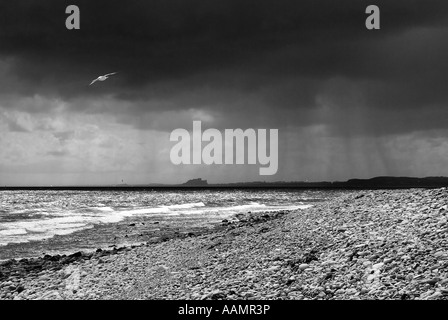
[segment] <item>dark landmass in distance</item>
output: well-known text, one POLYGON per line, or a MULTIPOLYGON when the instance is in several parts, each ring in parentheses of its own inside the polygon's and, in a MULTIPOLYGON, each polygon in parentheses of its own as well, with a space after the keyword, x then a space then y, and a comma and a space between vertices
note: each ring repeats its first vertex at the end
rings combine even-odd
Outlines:
POLYGON ((184 188, 292 188, 315 189, 388 189, 411 188, 439 188, 448 186, 448 177, 427 177, 423 178, 382 176, 369 179, 352 179, 345 181, 337 181, 329 182, 327 181, 313 182, 300 181, 296 182, 284 182, 286 181, 270 182, 261 181, 251 182, 223 183, 210 184, 205 180, 198 178, 190 180, 182 184, 147 184, 133 185, 127 184, 103 186, 1 186, 0 190, 12 190, 16 189, 27 190, 38 190, 42 189, 55 190, 81 190, 114 189, 121 190, 132 189, 173 188, 181 189, 184 188))

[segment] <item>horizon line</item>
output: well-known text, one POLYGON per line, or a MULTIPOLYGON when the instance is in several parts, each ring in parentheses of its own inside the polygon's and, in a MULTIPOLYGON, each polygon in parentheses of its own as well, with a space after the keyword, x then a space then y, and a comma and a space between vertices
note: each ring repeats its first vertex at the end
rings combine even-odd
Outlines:
POLYGON ((296 181, 259 181, 261 180, 256 181, 224 182, 210 183, 209 184, 206 179, 196 178, 190 179, 184 182, 178 183, 148 183, 128 184, 124 183, 118 184, 99 184, 71 185, 70 184, 64 185, 8 185, 0 186, 0 189, 9 188, 83 188, 96 188, 143 187, 199 187, 222 186, 244 184, 267 184, 265 185, 274 184, 313 184, 324 183, 328 184, 339 183, 345 183, 356 180, 361 181, 367 181, 381 178, 404 179, 432 179, 436 178, 441 179, 448 179, 448 176, 428 176, 424 177, 404 176, 375 176, 370 178, 352 178, 345 180, 334 180, 332 181, 328 180, 310 181, 306 180, 296 181), (190 181, 199 179, 208 183, 203 185, 188 185, 187 183, 190 181))

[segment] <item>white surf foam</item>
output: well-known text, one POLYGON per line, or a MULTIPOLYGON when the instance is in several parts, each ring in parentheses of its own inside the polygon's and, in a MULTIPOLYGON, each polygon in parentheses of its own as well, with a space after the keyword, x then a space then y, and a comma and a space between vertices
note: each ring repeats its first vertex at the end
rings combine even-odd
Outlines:
POLYGON ((10 236, 11 235, 20 235, 27 234, 27 231, 25 229, 17 228, 13 228, 15 229, 10 229, 0 230, 0 235, 10 236))
POLYGON ((119 210, 109 207, 93 207, 81 213, 76 211, 70 210, 49 215, 44 219, 31 219, 27 220, 3 223, 0 232, 0 246, 10 243, 19 243, 50 238, 56 235, 66 235, 89 228, 93 228, 96 224, 104 224, 117 223, 134 216, 169 217, 178 216, 176 217, 188 216, 207 217, 207 219, 221 219, 230 217, 237 214, 250 211, 254 213, 259 212, 269 212, 287 210, 305 209, 313 206, 311 205, 279 206, 270 206, 254 202, 247 204, 233 206, 213 207, 208 207, 202 202, 189 203, 170 205, 148 208, 137 208, 133 209, 119 210))
POLYGON ((205 207, 205 205, 203 202, 200 202, 196 203, 191 203, 181 204, 165 206, 160 206, 163 208, 167 208, 171 210, 176 209, 185 209, 199 207, 205 207))

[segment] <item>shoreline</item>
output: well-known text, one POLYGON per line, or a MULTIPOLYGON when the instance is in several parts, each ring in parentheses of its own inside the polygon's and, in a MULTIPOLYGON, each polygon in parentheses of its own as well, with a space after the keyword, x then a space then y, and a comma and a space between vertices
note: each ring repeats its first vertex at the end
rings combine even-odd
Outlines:
MULTIPOLYGON (((292 210, 322 200, 314 198, 314 193, 311 200, 305 198, 304 203, 297 206, 289 206, 288 203, 297 203, 297 201, 289 201, 284 207, 276 202, 272 206, 255 203, 244 202, 239 205, 229 205, 224 201, 222 205, 215 208, 214 203, 208 207, 203 204, 198 196, 194 196, 196 201, 200 203, 204 208, 192 209, 188 207, 182 208, 178 205, 171 205, 161 206, 159 210, 166 211, 166 215, 161 213, 151 214, 157 210, 157 205, 153 208, 142 203, 136 205, 134 210, 132 205, 124 210, 119 206, 119 200, 109 204, 114 211, 112 222, 103 222, 108 220, 107 214, 100 214, 101 222, 95 221, 95 214, 91 220, 82 218, 84 213, 76 214, 77 210, 73 205, 68 212, 64 212, 63 222, 57 221, 55 226, 51 225, 52 215, 48 218, 25 221, 22 227, 22 221, 17 220, 17 224, 6 225, 1 229, 14 228, 23 228, 23 235, 13 236, 5 236, 0 247, 0 262, 11 259, 40 257, 45 255, 68 254, 79 251, 103 249, 115 246, 129 245, 151 241, 158 237, 181 237, 185 234, 192 233, 203 233, 204 228, 211 228, 225 219, 234 220, 235 215, 249 211, 260 213, 270 211, 292 210), (83 225, 77 225, 77 230, 66 229, 65 221, 71 221, 70 211, 75 212, 75 221, 81 220, 83 225), (34 224, 37 225, 36 230, 42 229, 44 232, 34 231, 34 224), (139 212, 142 210, 148 210, 148 212, 139 212), (118 215, 121 220, 114 217, 118 215), (124 216, 119 212, 125 212, 124 216), (39 226, 41 221, 43 226, 39 226), (143 209, 139 208, 143 205, 143 209)), ((103 198, 107 198, 108 193, 104 193, 99 201, 103 198)), ((126 196, 122 196, 121 200, 126 201, 126 196)), ((299 193, 307 197, 309 193, 299 193)), ((195 207, 196 203, 186 203, 195 207)), ((97 200, 92 200, 92 205, 97 200)))
MULTIPOLYGON (((175 239, 181 239, 211 234, 227 229, 231 229, 238 228, 247 224, 259 223, 285 214, 293 210, 280 210, 271 212, 263 212, 254 214, 250 212, 237 214, 236 216, 230 219, 225 219, 218 223, 200 227, 196 226, 192 226, 181 232, 176 231, 176 228, 164 230, 157 236, 154 235, 147 240, 139 243, 115 245, 115 244, 100 248, 84 250, 69 250, 70 253, 52 254, 43 254, 42 256, 22 257, 0 260, 0 300, 2 289, 5 282, 9 283, 11 277, 14 280, 21 279, 25 280, 29 277, 33 278, 36 274, 48 271, 55 271, 60 270, 73 263, 78 263, 89 260, 122 253, 140 247, 145 247, 175 239)), ((15 292, 21 293, 21 285, 17 285, 15 292)), ((24 244, 14 244, 20 246, 24 244)))
POLYGON ((384 190, 366 190, 344 194, 326 202, 318 203, 308 209, 275 214, 260 221, 248 221, 228 224, 213 232, 192 237, 178 238, 128 249, 116 249, 114 254, 95 253, 88 259, 76 259, 58 269, 45 269, 30 276, 11 278, 0 282, 0 299, 189 299, 227 299, 231 300, 270 299, 314 300, 343 299, 448 300, 448 229, 447 218, 448 191, 443 189, 384 190))
MULTIPOLYGON (((124 221, 120 224, 110 224, 98 225, 66 235, 56 235, 51 238, 20 243, 11 243, 0 248, 4 248, 16 256, 0 259, 0 265, 5 262, 10 260, 35 259, 39 259, 46 255, 55 256, 67 256, 79 251, 87 253, 93 253, 98 249, 107 250, 114 247, 130 247, 138 244, 155 243, 161 241, 166 241, 173 238, 184 237, 203 233, 216 227, 212 225, 207 226, 186 226, 183 231, 179 226, 171 226, 170 223, 162 222, 149 222, 143 226, 136 226, 137 222, 130 222, 124 221), (87 247, 85 245, 80 248, 62 248, 72 241, 79 242, 79 239, 91 239, 96 234, 100 233, 101 229, 113 230, 114 236, 109 239, 105 239, 96 245, 87 247), (41 255, 36 253, 30 256, 23 255, 15 255, 19 252, 30 252, 40 251, 41 255), (58 249, 51 249, 52 245, 60 248, 58 249), (150 230, 142 229, 146 227, 150 230), (152 226, 157 227, 155 230, 152 226)), ((102 237, 107 238, 107 234, 102 237)))

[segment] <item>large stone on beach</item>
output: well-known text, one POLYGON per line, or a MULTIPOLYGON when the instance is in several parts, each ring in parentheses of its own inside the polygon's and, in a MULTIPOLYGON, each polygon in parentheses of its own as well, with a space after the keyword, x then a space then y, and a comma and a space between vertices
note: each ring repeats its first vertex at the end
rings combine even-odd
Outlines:
POLYGON ((374 264, 372 267, 373 270, 377 270, 381 269, 384 265, 384 263, 376 263, 378 264, 374 264))
POLYGON ((434 278, 430 279, 426 279, 421 281, 422 284, 428 284, 433 286, 433 285, 437 284, 438 280, 439 281, 441 280, 438 278, 434 278))
POLYGON ((70 255, 69 256, 69 257, 76 258, 82 257, 82 252, 78 252, 80 251, 74 253, 70 255))
POLYGON ((354 288, 349 288, 351 289, 347 289, 345 293, 348 295, 354 295, 359 292, 354 288))
POLYGON ((213 291, 210 295, 210 299, 213 300, 221 300, 226 298, 226 294, 224 292, 217 290, 213 291))
POLYGON ((309 266, 309 264, 304 263, 299 265, 299 270, 304 270, 308 268, 309 266))

